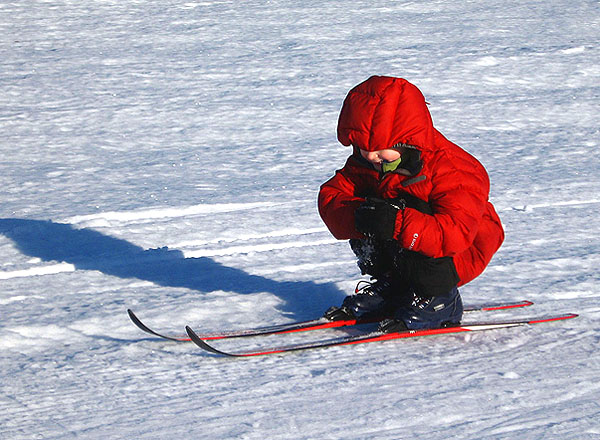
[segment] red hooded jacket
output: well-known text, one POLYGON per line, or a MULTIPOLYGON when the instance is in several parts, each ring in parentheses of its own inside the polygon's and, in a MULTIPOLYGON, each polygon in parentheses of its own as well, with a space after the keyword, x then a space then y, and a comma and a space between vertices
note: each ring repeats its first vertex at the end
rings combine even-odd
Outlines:
POLYGON ((462 285, 472 280, 482 272, 504 240, 504 232, 499 218, 489 200, 489 178, 484 168, 474 157, 448 140, 434 128, 424 97, 416 87, 404 79, 374 76, 352 89, 345 100, 338 120, 338 140, 345 146, 353 145, 354 152, 341 170, 321 187, 319 195, 319 213, 330 231, 337 239, 366 238, 354 228, 354 210, 369 196, 389 199, 398 197, 402 193, 409 193, 429 203, 433 212, 432 216, 408 207, 396 216, 394 237, 402 247, 432 257, 452 256, 462 285), (361 156, 359 150, 376 151, 390 148, 400 142, 418 149, 423 166, 409 171, 402 169, 383 175, 361 156))

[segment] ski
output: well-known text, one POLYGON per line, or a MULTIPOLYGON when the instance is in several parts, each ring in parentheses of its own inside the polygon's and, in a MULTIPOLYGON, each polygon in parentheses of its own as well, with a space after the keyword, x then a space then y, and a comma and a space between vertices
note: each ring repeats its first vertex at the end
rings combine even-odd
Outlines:
POLYGON ((286 345, 251 351, 230 352, 222 351, 210 345, 186 325, 186 331, 191 339, 197 346, 206 351, 217 355, 229 357, 250 357, 329 347, 359 344, 398 339, 447 334, 452 334, 516 327, 564 320, 574 318, 579 315, 572 313, 567 314, 523 319, 492 322, 484 322, 465 324, 459 326, 424 330, 412 330, 399 332, 385 333, 377 331, 355 336, 345 336, 303 344, 286 345))
MULTIPOLYGON (((331 321, 322 317, 317 319, 255 328, 242 330, 225 331, 216 333, 208 333, 200 335, 201 339, 208 340, 268 335, 274 334, 316 330, 354 325, 362 323, 367 323, 366 321, 350 320, 345 320, 331 321)), ((165 335, 154 330, 145 325, 134 313, 130 308, 127 311, 130 318, 136 326, 145 332, 165 339, 181 342, 188 342, 192 340, 186 335, 165 335)))
MULTIPOLYGON (((202 340, 209 340, 267 335, 274 334, 300 332, 343 327, 372 322, 374 321, 346 320, 331 321, 322 317, 316 319, 262 327, 250 329, 219 332, 217 333, 209 333, 198 335, 202 340)), ((138 328, 147 333, 168 340, 180 342, 187 342, 192 341, 188 335, 171 335, 160 333, 150 328, 139 319, 131 309, 126 309, 131 320, 138 328)), ((533 302, 524 300, 515 302, 490 304, 465 308, 464 313, 483 311, 492 311, 523 307, 532 306, 533 302)))

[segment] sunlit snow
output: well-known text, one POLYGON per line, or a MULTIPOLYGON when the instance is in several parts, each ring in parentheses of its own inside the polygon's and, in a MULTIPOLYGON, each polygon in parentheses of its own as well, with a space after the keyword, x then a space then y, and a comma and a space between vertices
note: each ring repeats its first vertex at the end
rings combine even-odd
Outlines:
MULTIPOLYGON (((600 5, 596 0, 421 1, 314 1, 36 0, 0 3, 0 439, 134 438, 139 439, 545 439, 600 439, 600 291, 600 151, 600 5), (316 213, 318 186, 342 166, 349 151, 336 142, 337 115, 348 89, 374 74, 404 77, 424 91, 437 129, 481 160, 492 178, 491 198, 506 228, 506 241, 484 274, 461 290, 465 304, 532 299, 534 307, 488 315, 495 318, 576 311, 581 317, 564 322, 472 334, 386 342, 240 360, 223 359, 188 345, 160 341, 134 328, 126 313, 128 307, 157 330, 180 333, 188 324, 201 331, 242 328, 313 318, 351 292, 360 277, 347 243, 334 241, 316 213)), ((226 342, 228 347, 283 342, 303 335, 226 342)))

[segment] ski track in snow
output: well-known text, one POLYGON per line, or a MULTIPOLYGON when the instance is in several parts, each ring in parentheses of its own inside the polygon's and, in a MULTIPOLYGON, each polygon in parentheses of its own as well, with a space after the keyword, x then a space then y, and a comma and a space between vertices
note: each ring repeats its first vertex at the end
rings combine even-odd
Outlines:
MULTIPOLYGON (((305 229, 299 228, 289 228, 261 233, 242 233, 235 236, 215 237, 208 239, 181 241, 165 247, 169 248, 183 249, 183 255, 188 258, 210 257, 271 251, 299 247, 329 245, 338 242, 327 234, 327 229, 323 226, 305 229), (315 234, 325 235, 326 238, 307 240, 289 240, 294 237, 315 234), (252 244, 253 240, 277 238, 278 242, 252 244), (244 244, 230 245, 237 242, 244 244)), ((85 228, 125 228, 132 226, 147 224, 156 225, 157 220, 166 222, 182 217, 187 219, 219 213, 236 213, 259 208, 287 208, 290 204, 282 203, 258 202, 257 203, 235 204, 200 205, 176 208, 156 208, 148 210, 142 210, 100 213, 82 216, 76 216, 62 220, 61 223, 69 224, 78 229, 85 228)), ((39 265, 43 262, 34 258, 30 268, 13 271, 0 271, 0 279, 55 274, 75 271, 77 266, 67 263, 39 265)), ((599 204, 600 200, 571 200, 548 203, 498 208, 498 212, 515 211, 530 212, 536 209, 549 208, 575 207, 586 208, 590 205, 599 204)), ((161 259, 160 254, 155 257, 161 259)))
MULTIPOLYGON (((176 243, 166 248, 183 249, 183 257, 188 258, 210 257, 272 251, 299 247, 328 245, 338 242, 328 235, 325 226, 306 229, 289 228, 261 233, 243 233, 233 237, 228 236, 197 240, 189 240, 176 243), (295 236, 324 234, 326 238, 307 240, 289 240, 295 236), (278 238, 279 242, 252 244, 252 240, 278 238), (237 242, 244 244, 230 245, 237 242)), ((157 221, 168 221, 182 217, 191 218, 219 213, 235 213, 258 208, 273 208, 290 206, 284 203, 257 202, 259 203, 204 205, 176 208, 143 210, 101 213, 83 216, 76 216, 60 221, 78 228, 125 228, 129 226, 149 223, 155 225, 157 221)), ((0 279, 56 274, 75 271, 77 266, 67 263, 43 264, 39 259, 35 259, 30 268, 12 271, 0 271, 0 279)), ((570 200, 557 202, 497 209, 500 213, 511 210, 515 211, 530 212, 536 209, 548 208, 577 207, 585 208, 589 205, 598 204, 599 200, 570 200)), ((157 254, 156 259, 162 258, 157 254)))
MULTIPOLYGON (((214 237, 210 239, 189 240, 179 242, 163 247, 183 250, 183 257, 188 258, 211 257, 217 256, 254 253, 301 247, 327 245, 338 242, 329 235, 324 226, 305 229, 294 227, 260 233, 249 232, 239 233, 234 237, 230 236, 214 237), (325 238, 301 240, 295 237, 319 234, 325 238), (276 239, 279 241, 255 244, 251 242, 266 239, 276 239), (230 245, 237 242, 244 244, 230 245)), ((76 229, 125 229, 146 224, 156 227, 157 221, 167 222, 184 217, 188 222, 199 216, 237 213, 258 208, 290 207, 285 203, 278 203, 258 202, 260 203, 204 205, 176 208, 112 212, 81 216, 76 216, 59 221, 62 224, 66 224, 76 229)), ((11 271, 0 271, 0 279, 55 274, 76 271, 76 266, 68 263, 46 264, 38 258, 33 258, 28 262, 29 268, 11 271)), ((165 257, 165 253, 157 252, 154 259, 158 260, 165 257)), ((113 258, 110 254, 105 258, 113 258)))
MULTIPOLYGON (((0 71, 0 186, 2 190, 0 225, 0 439, 202 438, 215 439, 380 439, 576 440, 600 439, 600 333, 598 208, 600 191, 598 27, 600 8, 596 2, 382 2, 175 2, 54 1, 0 4, 2 67, 0 71), (497 318, 577 311, 579 319, 525 328, 371 344, 241 360, 221 359, 190 346, 158 340, 134 328, 125 311, 130 308, 157 330, 182 333, 186 323, 201 331, 242 328, 313 318, 351 292, 360 277, 348 245, 331 238, 316 210, 317 187, 343 165, 349 150, 336 144, 337 114, 347 90, 374 73, 404 76, 422 88, 438 129, 479 158, 491 174, 491 197, 506 228, 506 241, 484 274, 461 290, 466 303, 531 299, 533 308, 489 314, 497 318)), ((223 349, 307 340, 327 333, 214 342, 223 349)))

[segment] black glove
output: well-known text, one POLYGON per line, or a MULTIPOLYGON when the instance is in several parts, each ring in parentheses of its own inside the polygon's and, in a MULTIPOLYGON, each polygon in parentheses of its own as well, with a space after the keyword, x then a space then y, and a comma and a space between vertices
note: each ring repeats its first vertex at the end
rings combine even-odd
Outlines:
POLYGON ((404 208, 404 204, 397 203, 393 200, 386 200, 375 198, 367 198, 365 202, 358 207, 355 211, 355 226, 358 231, 370 237, 385 240, 392 240, 394 235, 396 220, 398 213, 404 208))

